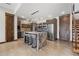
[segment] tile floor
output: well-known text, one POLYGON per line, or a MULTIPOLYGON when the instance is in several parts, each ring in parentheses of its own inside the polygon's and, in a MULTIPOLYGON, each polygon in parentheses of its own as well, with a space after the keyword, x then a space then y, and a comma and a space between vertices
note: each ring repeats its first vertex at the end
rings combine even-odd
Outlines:
POLYGON ((19 39, 16 41, 6 43, 0 44, 0 56, 71 56, 75 55, 73 56, 79 55, 79 54, 73 53, 72 50, 72 45, 70 43, 62 41, 63 42, 57 41, 48 41, 47 39, 47 45, 38 51, 37 52, 35 48, 30 48, 32 47, 27 45, 29 44, 25 44, 23 41, 23 39, 19 39))

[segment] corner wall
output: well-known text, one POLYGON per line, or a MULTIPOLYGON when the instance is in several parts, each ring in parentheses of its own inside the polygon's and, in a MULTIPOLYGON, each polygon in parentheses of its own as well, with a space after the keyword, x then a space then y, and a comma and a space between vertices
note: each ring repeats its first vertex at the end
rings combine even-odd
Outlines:
POLYGON ((70 14, 70 41, 72 41, 72 14, 70 14))
MULTIPOLYGON (((5 26, 5 12, 12 13, 9 11, 7 11, 0 7, 0 44, 2 42, 6 42, 5 33, 6 35, 5 26)), ((18 39, 17 38, 17 16, 14 16, 14 40, 18 39)))
POLYGON ((0 9, 0 42, 5 42, 5 12, 4 11, 0 9))
POLYGON ((17 16, 14 16, 14 40, 17 40, 17 16))

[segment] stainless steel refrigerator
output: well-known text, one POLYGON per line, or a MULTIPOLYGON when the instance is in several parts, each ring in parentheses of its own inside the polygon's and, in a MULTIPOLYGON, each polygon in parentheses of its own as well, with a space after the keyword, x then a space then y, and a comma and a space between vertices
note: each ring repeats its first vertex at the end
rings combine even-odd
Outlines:
POLYGON ((48 40, 52 40, 50 41, 54 40, 54 24, 49 24, 47 25, 48 33, 48 40))

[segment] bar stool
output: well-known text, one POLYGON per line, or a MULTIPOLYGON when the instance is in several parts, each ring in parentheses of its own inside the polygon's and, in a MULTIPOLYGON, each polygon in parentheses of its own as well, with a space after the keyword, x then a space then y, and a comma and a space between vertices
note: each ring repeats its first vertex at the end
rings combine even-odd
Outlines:
POLYGON ((28 34, 29 40, 28 38, 29 43, 27 44, 32 45, 32 38, 31 34, 28 34))
POLYGON ((23 42, 28 43, 29 43, 29 40, 28 33, 25 33, 25 41, 23 42))
POLYGON ((37 43, 36 34, 32 34, 32 39, 33 43, 32 44, 32 48, 36 48, 37 47, 37 43))

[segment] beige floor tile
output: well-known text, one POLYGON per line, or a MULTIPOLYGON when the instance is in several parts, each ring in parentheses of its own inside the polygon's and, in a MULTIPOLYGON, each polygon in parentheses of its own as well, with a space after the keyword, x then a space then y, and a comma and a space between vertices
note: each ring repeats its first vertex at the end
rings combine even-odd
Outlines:
POLYGON ((47 45, 41 49, 37 52, 35 48, 31 48, 31 46, 29 46, 29 45, 24 43, 22 39, 17 40, 19 41, 15 41, 6 43, 0 44, 0 55, 3 56, 68 56, 79 55, 72 52, 72 47, 71 43, 66 42, 62 41, 61 42, 59 41, 47 41, 47 45))

